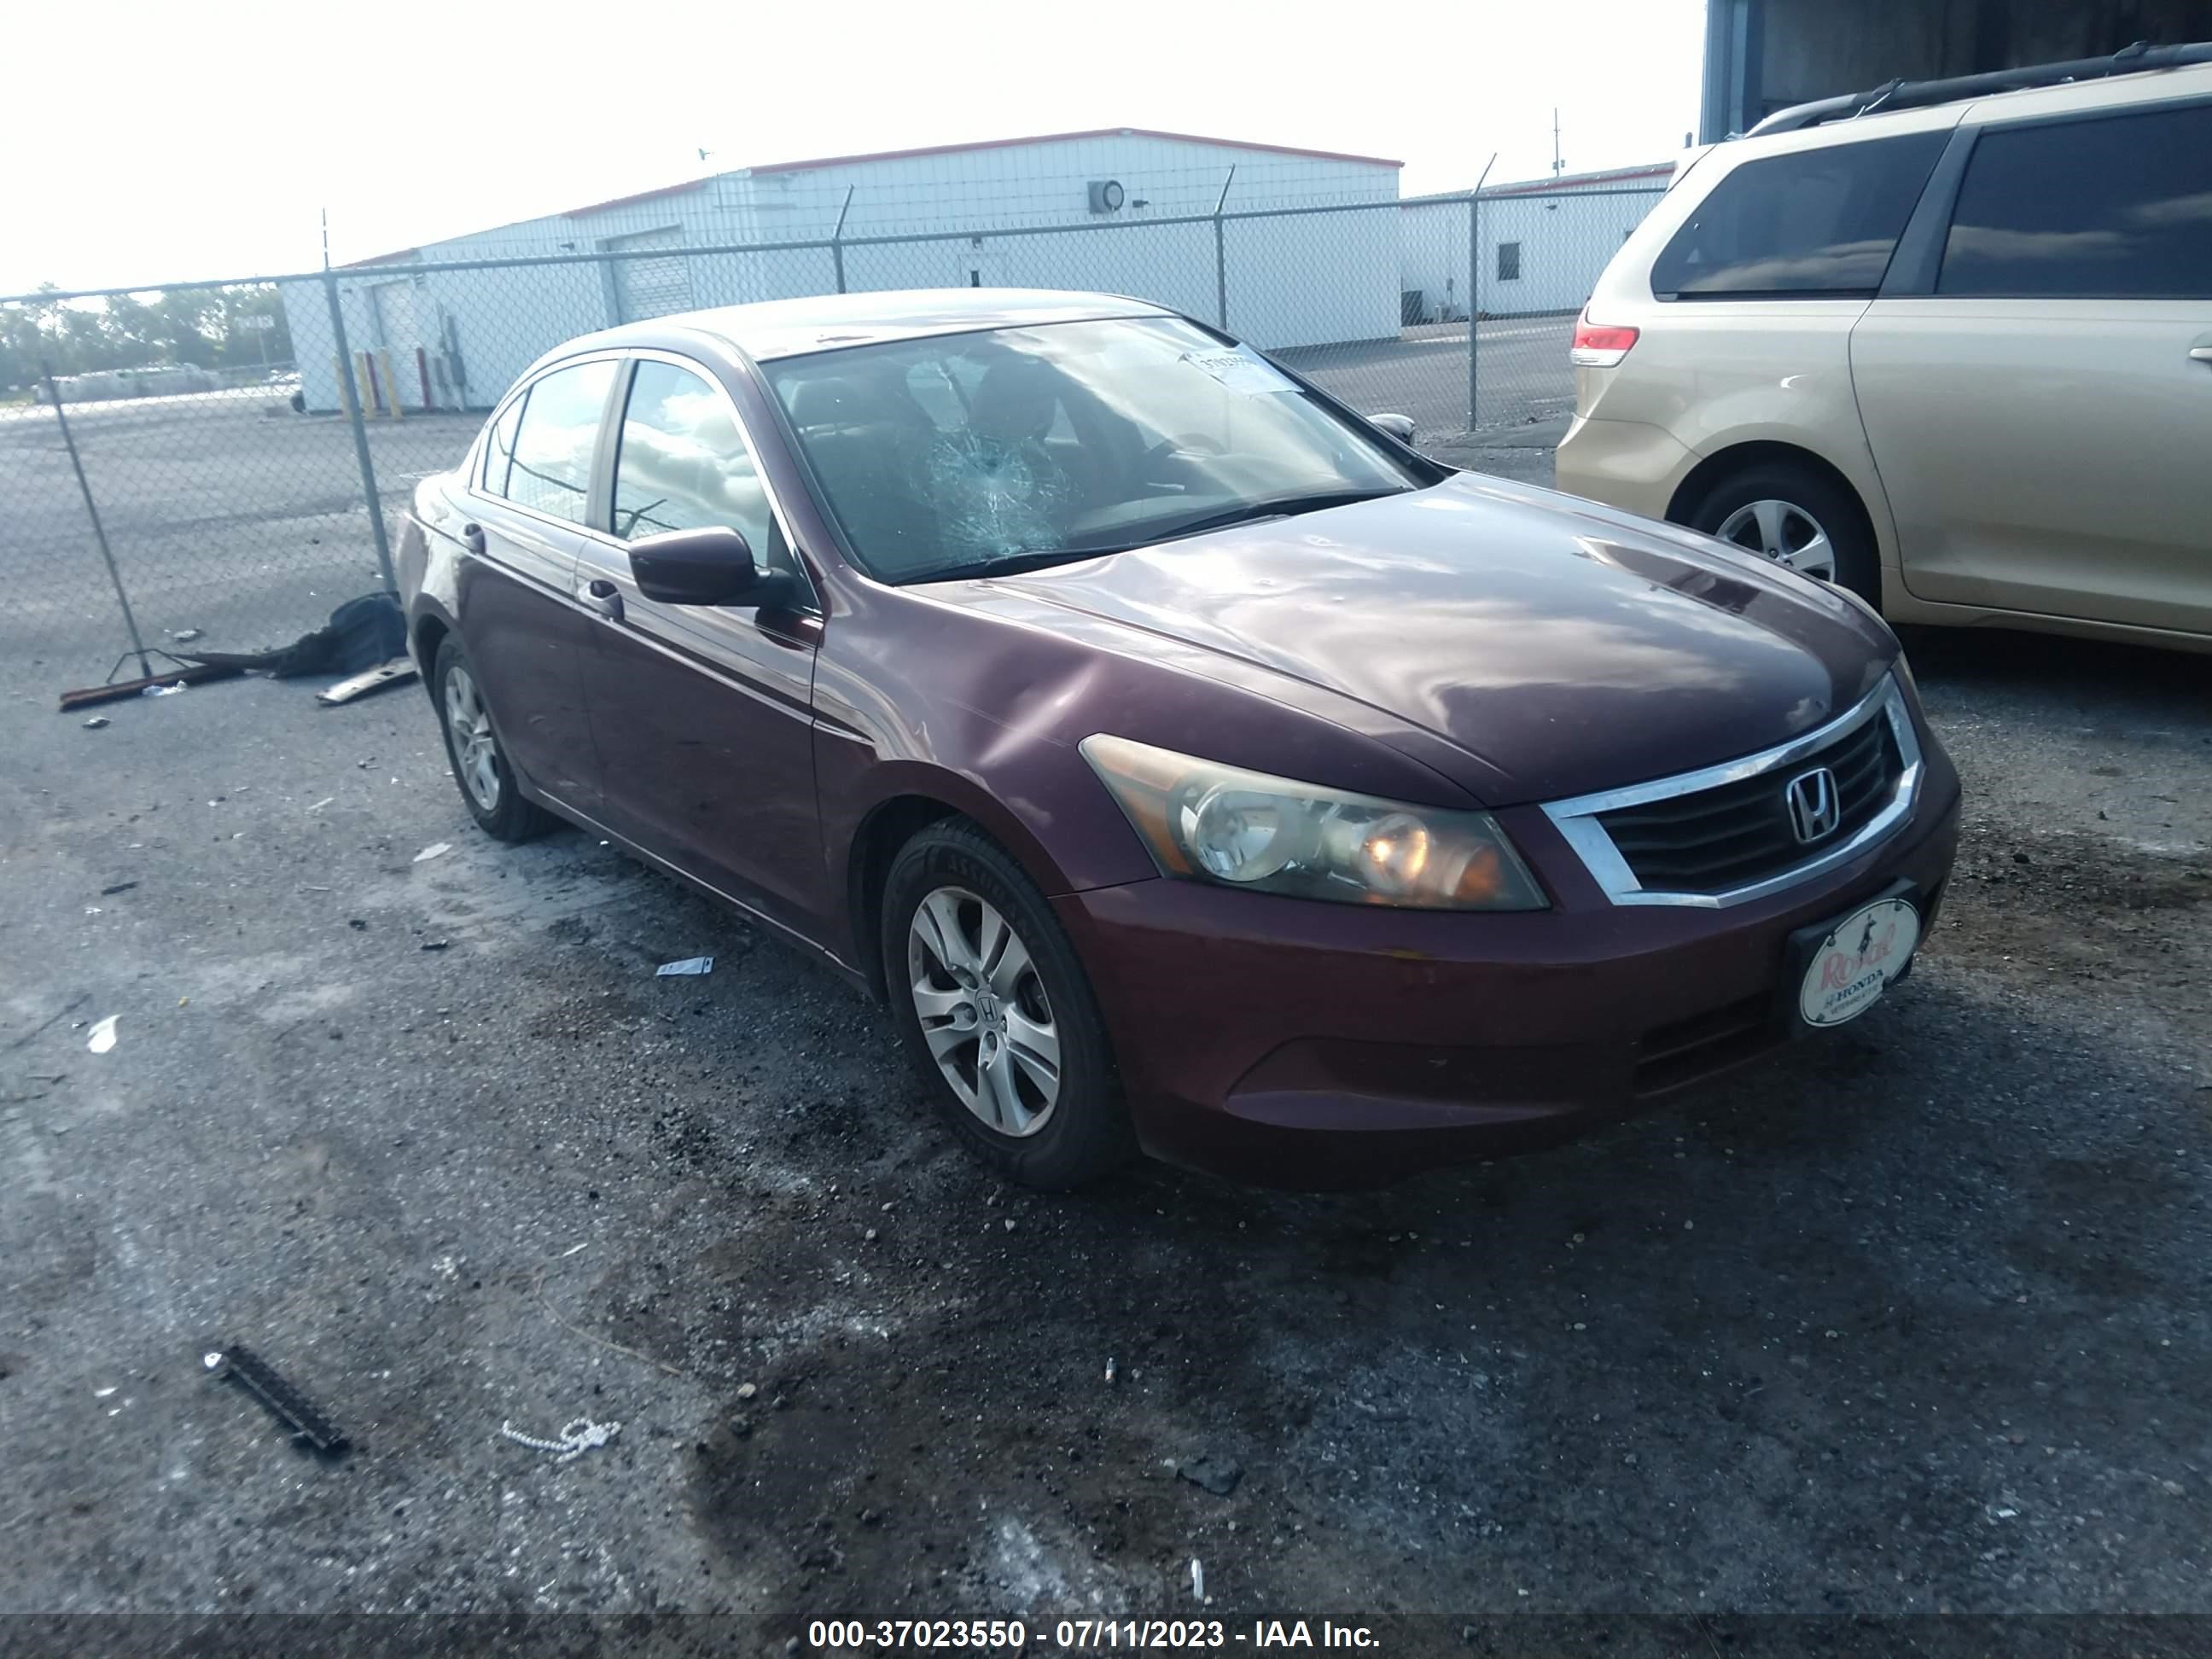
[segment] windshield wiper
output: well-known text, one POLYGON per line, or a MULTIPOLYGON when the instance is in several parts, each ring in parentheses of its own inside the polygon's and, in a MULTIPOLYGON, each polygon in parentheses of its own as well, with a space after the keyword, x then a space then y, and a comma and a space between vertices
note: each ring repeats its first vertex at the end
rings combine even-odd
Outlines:
POLYGON ((1029 550, 938 567, 902 580, 906 584, 1012 574, 1083 560, 1121 549, 1058 549, 1029 550))
MULTIPOLYGON (((1379 489, 1349 489, 1288 495, 1248 502, 1176 526, 1165 532, 1128 544, 1131 548, 1173 540, 1249 522, 1353 504, 1407 491, 1404 486, 1379 489)), ((1128 550, 1124 548, 1098 550, 1128 550)))
POLYGON ((1347 505, 1407 492, 1407 486, 1299 493, 1251 501, 1127 541, 1104 545, 1028 550, 935 568, 903 579, 909 583, 1007 575, 1133 550, 1241 524, 1347 505))

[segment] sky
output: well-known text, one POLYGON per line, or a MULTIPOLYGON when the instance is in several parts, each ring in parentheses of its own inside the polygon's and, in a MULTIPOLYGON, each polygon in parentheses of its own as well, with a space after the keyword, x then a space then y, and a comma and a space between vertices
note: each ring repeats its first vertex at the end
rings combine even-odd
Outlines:
POLYGON ((578 7, 565 0, 323 0, 281 5, 241 0, 207 13, 125 0, 15 7, 6 34, 13 64, 0 144, 0 293, 234 277, 318 267, 325 209, 336 263, 751 164, 1086 128, 1135 126, 1402 159, 1402 194, 1467 188, 1495 151, 1492 183, 1548 173, 1556 105, 1569 172, 1669 159, 1697 122, 1704 0, 1462 0, 1436 7, 1215 0, 1129 9, 1042 0, 840 0, 834 6, 631 0, 578 7))

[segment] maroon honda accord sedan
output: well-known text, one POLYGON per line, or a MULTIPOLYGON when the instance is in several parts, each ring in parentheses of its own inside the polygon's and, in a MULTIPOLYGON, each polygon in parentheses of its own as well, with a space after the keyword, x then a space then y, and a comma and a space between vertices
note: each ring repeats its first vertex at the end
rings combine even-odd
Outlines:
POLYGON ((455 471, 422 482, 404 532, 402 578, 411 636, 469 811, 503 841, 569 819, 720 897, 885 1001, 945 1117, 1014 1179, 1060 1188, 1096 1177, 1135 1149, 1261 1181, 1347 1184, 1549 1141, 1863 1012, 1905 972, 1937 907, 1953 856, 1960 791, 1889 629, 1857 599, 1700 535, 1437 465, 1251 349, 1158 307, 1103 295, 964 289, 769 302, 665 318, 574 340, 523 374, 455 471))

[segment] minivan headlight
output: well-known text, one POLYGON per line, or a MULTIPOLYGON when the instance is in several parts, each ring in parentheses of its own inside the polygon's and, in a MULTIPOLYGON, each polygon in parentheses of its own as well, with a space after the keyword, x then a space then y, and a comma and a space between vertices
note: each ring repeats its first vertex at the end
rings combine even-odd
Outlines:
POLYGON ((1546 898, 1508 838, 1488 814, 1399 803, 1235 768, 1106 734, 1084 738, 1079 748, 1127 817, 1164 875, 1255 890, 1343 902, 1436 909, 1530 910, 1547 908, 1546 898))

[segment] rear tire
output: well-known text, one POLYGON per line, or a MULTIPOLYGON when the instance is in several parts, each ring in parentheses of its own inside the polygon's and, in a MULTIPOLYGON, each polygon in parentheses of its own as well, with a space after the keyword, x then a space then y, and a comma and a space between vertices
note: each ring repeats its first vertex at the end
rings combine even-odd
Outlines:
POLYGON ((1848 588, 1879 608, 1881 601, 1880 566, 1874 536, 1864 509, 1854 494, 1813 466, 1784 460, 1757 462, 1722 477, 1692 507, 1686 520, 1693 527, 1727 540, 1747 551, 1848 588))
POLYGON ((434 696, 453 776, 466 806, 480 828, 496 840, 514 844, 541 836, 556 826, 556 819, 522 795, 493 726, 478 678, 458 635, 448 632, 441 641, 433 666, 434 696))
POLYGON ((880 944, 887 990, 902 1042, 937 1105, 960 1139, 1002 1175, 1031 1188, 1061 1191, 1092 1182, 1126 1162, 1136 1151, 1105 1026, 1081 963, 1047 901, 1011 857, 973 824, 955 818, 930 825, 899 850, 885 878, 880 944))

